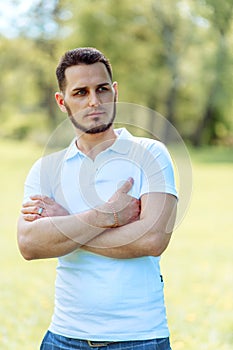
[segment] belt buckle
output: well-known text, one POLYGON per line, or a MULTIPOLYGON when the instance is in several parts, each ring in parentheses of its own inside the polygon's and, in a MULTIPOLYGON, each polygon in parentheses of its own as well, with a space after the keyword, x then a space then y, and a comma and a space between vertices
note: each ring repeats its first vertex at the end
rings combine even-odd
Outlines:
POLYGON ((97 347, 101 347, 109 345, 111 342, 107 342, 107 341, 102 342, 87 340, 87 342, 89 346, 94 348, 97 347))

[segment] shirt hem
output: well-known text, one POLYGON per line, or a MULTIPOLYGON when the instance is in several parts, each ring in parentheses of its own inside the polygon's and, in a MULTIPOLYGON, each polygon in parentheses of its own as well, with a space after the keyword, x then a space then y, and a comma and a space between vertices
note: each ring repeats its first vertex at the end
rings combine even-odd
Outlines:
POLYGON ((75 332, 64 332, 50 326, 49 329, 50 332, 66 337, 70 338, 83 340, 100 341, 122 341, 120 342, 127 341, 135 341, 140 340, 138 341, 146 340, 164 338, 166 338, 170 336, 170 334, 168 330, 155 332, 139 332, 124 334, 120 334, 120 333, 112 335, 102 335, 102 336, 90 334, 91 335, 75 332))

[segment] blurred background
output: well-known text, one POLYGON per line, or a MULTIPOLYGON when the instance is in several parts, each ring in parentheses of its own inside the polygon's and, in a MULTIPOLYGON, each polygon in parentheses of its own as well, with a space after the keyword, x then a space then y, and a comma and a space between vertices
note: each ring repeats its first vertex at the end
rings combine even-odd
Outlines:
MULTIPOLYGON (((232 202, 233 194, 233 49, 233 0, 141 0, 5 0, 0 7, 0 62, 1 72, 0 95, 0 111, 1 117, 0 140, 1 171, 0 178, 1 203, 0 208, 1 279, 0 300, 0 349, 29 350, 38 349, 40 341, 49 323, 53 306, 53 289, 56 260, 25 262, 18 252, 16 238, 16 223, 22 200, 24 179, 32 164, 44 151, 44 146, 52 132, 65 118, 55 104, 54 93, 57 89, 55 70, 60 57, 66 50, 81 46, 93 46, 104 52, 113 65, 114 80, 119 82, 119 101, 144 106, 163 115, 177 130, 188 148, 193 168, 193 192, 191 204, 184 221, 175 232, 171 243, 162 260, 172 344, 174 350, 185 349, 193 350, 210 349, 231 350, 233 343, 233 318, 232 236, 233 218, 232 202)), ((143 129, 154 131, 154 113, 149 112, 143 129)))
POLYGON ((232 20, 233 4, 232 0, 179 0, 154 1, 112 0, 53 0, 49 1, 43 0, 24 1, 20 0, 8 0, 1 4, 0 44, 1 82, 1 97, 0 112, 2 118, 0 136, 21 139, 29 137, 41 139, 43 133, 57 125, 60 115, 54 101, 54 91, 56 87, 55 69, 60 57, 66 50, 80 46, 93 46, 103 51, 112 63, 114 70, 114 79, 120 83, 120 101, 139 104, 157 111, 167 118, 178 130, 182 137, 191 144, 196 146, 217 144, 232 145, 233 115, 233 77, 232 73, 233 57, 233 30, 232 20))

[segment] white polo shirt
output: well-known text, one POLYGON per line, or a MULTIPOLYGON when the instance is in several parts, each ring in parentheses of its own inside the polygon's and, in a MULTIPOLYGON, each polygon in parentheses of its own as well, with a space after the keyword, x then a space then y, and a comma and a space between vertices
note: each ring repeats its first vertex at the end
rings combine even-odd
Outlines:
MULTIPOLYGON (((167 324, 163 293, 163 282, 161 276, 159 264, 160 257, 144 257, 129 259, 113 259, 79 249, 58 259, 55 295, 55 309, 49 330, 67 337, 83 339, 116 341, 139 340, 165 337, 169 335, 167 324)), ((94 207, 109 199, 120 185, 130 177, 134 178, 134 184, 129 194, 138 198, 148 192, 160 192, 169 193, 177 196, 171 159, 164 145, 158 141, 145 138, 134 137, 125 129, 117 129, 118 137, 112 146, 97 155, 94 161, 78 150, 74 139, 68 149, 45 157, 36 162, 29 173, 25 185, 25 201, 31 195, 41 193, 53 198, 71 213, 78 213, 94 207)))

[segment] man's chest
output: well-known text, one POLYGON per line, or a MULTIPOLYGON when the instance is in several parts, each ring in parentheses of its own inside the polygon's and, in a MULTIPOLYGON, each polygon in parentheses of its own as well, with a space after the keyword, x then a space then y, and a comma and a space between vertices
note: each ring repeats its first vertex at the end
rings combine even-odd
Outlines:
POLYGON ((71 164, 67 164, 66 162, 62 168, 60 176, 54 192, 54 199, 69 210, 70 213, 75 213, 87 210, 95 207, 108 200, 119 187, 131 176, 134 180, 134 184, 132 189, 129 194, 139 199, 143 178, 142 169, 135 161, 131 161, 123 157, 119 157, 99 162, 93 162, 89 160, 86 162, 78 162, 71 164))

